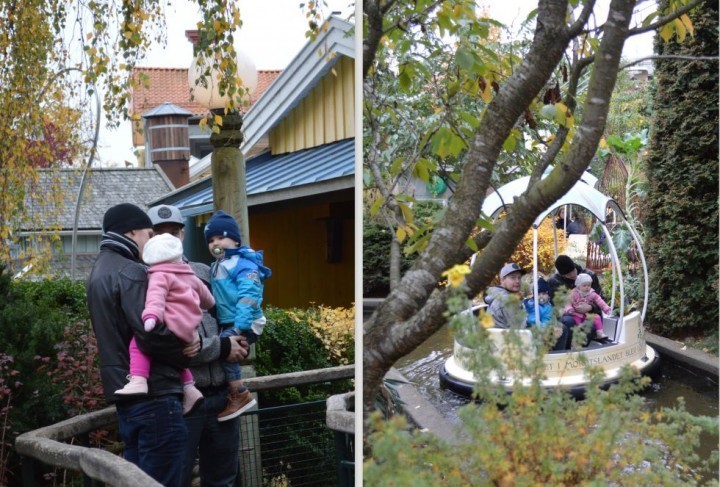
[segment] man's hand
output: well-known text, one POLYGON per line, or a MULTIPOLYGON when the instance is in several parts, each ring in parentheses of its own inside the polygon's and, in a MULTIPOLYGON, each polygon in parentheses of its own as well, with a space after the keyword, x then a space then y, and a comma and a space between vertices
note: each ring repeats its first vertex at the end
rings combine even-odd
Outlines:
POLYGON ((183 350, 184 355, 191 358, 196 356, 200 351, 201 347, 201 343, 199 335, 197 331, 196 331, 193 338, 193 341, 186 346, 183 350))
POLYGON ((225 359, 226 361, 231 362, 238 362, 244 359, 248 355, 249 351, 249 345, 246 338, 238 335, 229 337, 230 341, 231 347, 230 351, 225 359))

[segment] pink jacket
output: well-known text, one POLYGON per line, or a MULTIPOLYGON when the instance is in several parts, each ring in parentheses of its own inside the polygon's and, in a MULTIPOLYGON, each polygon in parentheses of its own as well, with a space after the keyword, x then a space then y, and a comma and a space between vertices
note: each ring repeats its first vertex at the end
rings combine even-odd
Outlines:
POLYGON ((574 288, 570 295, 569 301, 564 311, 566 314, 570 314, 584 316, 584 313, 577 313, 574 309, 574 307, 580 304, 594 304, 605 313, 608 314, 611 312, 611 308, 605 302, 594 290, 590 289, 589 293, 585 296, 581 295, 577 288, 574 288))
POLYGON ((211 292, 201 280, 197 278, 189 265, 185 263, 163 263, 151 266, 148 271, 148 287, 146 296, 145 307, 142 314, 143 321, 147 318, 153 316, 160 322, 164 322, 173 333, 181 340, 186 343, 190 343, 202 319, 202 309, 208 309, 216 304, 211 292))

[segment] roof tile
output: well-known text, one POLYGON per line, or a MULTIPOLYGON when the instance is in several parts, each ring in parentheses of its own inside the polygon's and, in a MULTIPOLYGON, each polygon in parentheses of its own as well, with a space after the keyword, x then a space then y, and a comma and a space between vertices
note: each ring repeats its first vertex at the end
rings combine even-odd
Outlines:
MULTIPOLYGON (((173 189, 159 169, 139 169, 135 168, 119 169, 93 169, 87 173, 86 194, 81 203, 78 224, 78 230, 99 230, 102 226, 102 221, 105 211, 112 206, 126 201, 146 209, 148 203, 166 194, 173 189)), ((25 201, 26 211, 35 226, 24 230, 42 230, 57 224, 61 230, 72 230, 74 222, 75 204, 82 176, 82 169, 64 169, 58 171, 42 170, 36 187, 29 191, 25 201), (62 192, 62 200, 56 209, 51 210, 46 207, 49 201, 41 196, 58 191, 62 192)))

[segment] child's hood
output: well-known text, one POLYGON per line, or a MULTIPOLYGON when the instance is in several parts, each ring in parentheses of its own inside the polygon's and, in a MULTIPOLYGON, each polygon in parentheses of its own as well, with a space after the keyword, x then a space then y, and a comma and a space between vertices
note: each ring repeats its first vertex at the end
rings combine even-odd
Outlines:
POLYGON ((236 249, 227 249, 225 252, 225 257, 229 258, 233 255, 237 255, 241 258, 248 260, 256 265, 258 269, 258 272, 263 280, 271 276, 271 270, 263 264, 263 250, 256 251, 246 246, 242 246, 236 249))
POLYGON ((486 290, 485 297, 484 295, 484 300, 487 305, 491 305, 494 300, 501 296, 505 296, 511 293, 508 290, 501 286, 492 286, 486 290))

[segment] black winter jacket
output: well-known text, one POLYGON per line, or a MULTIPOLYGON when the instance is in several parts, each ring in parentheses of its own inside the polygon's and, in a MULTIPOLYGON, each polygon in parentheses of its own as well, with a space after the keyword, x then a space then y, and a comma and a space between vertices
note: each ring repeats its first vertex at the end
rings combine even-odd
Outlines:
POLYGON ((126 384, 129 371, 129 353, 128 348, 131 338, 135 336, 139 348, 153 358, 148 382, 149 390, 147 398, 170 394, 182 394, 183 388, 179 372, 189 364, 189 359, 182 354, 183 345, 161 322, 150 332, 145 332, 141 316, 144 307, 147 284, 146 267, 137 260, 114 248, 101 247, 100 253, 93 267, 87 283, 87 300, 93 329, 96 336, 99 354, 101 377, 107 402, 111 404, 118 401, 113 392, 126 384))

